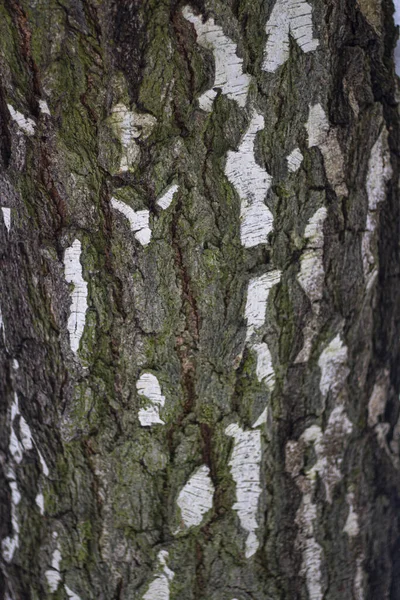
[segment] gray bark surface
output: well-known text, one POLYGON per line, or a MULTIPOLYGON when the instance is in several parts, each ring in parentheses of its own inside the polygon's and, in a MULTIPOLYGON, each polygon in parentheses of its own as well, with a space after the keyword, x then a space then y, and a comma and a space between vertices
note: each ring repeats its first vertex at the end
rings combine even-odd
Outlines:
POLYGON ((296 37, 295 25, 288 34, 289 56, 270 72, 264 57, 274 34, 265 32, 279 4, 290 14, 292 2, 279 0, 4 0, 0 3, 0 598, 5 600, 400 600, 400 443, 399 381, 400 300, 399 259, 399 99, 393 55, 397 34, 391 0, 309 0, 313 35, 319 46, 309 52, 296 37), (241 236, 243 197, 227 175, 256 113, 265 120, 254 136, 254 180, 266 173, 273 179, 263 200, 274 220, 266 241, 247 248, 241 236), (238 69, 249 78, 246 100, 242 105, 216 81, 217 62, 212 48, 203 46, 196 24, 212 19, 244 63, 238 69), (182 490, 200 468, 211 491, 211 502, 192 525, 182 506, 182 490), (250 281, 278 270, 278 281, 272 285, 263 312, 262 322, 249 334, 250 281), (162 398, 156 410, 161 422, 143 426, 139 418, 153 403, 139 390, 144 373, 156 376, 162 398), (150 243, 143 245, 117 201, 134 211, 149 211, 150 243), (252 517, 257 526, 247 530, 237 505, 238 477, 245 477, 243 492, 248 503, 251 489, 257 493, 252 517), (261 459, 244 458, 245 464, 234 469, 240 431, 255 443, 260 440, 261 459), (75 352, 70 329, 71 304, 79 287, 84 327, 75 352), (80 243, 81 284, 69 279, 65 267, 68 251, 76 240, 80 243), (268 346, 273 370, 272 381, 259 376, 256 347, 268 346), (327 125, 306 127, 314 106, 321 105, 327 125), (305 231, 317 210, 326 209, 318 226, 318 242, 305 231), (287 156, 296 148, 303 154, 297 171, 288 170, 287 156), (211 110, 202 110, 198 99, 216 84, 211 110), (156 203, 173 184, 178 187, 168 208, 156 203), (311 265, 310 291, 301 276, 303 265, 311 265), (253 459, 256 486, 249 482, 249 464, 253 459), (184 10, 188 5, 194 16, 191 21, 184 10), (266 409, 265 422, 255 425, 266 409))

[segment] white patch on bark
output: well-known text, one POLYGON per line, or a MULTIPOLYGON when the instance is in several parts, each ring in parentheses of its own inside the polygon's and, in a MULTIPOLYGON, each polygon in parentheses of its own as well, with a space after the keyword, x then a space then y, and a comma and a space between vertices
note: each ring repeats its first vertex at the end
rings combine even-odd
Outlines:
MULTIPOLYGON (((324 243, 323 232, 323 225, 327 215, 326 207, 321 207, 310 219, 306 227, 304 235, 307 241, 306 248, 301 257, 300 261, 301 267, 298 276, 298 281, 312 303, 318 302, 322 299, 324 279, 325 275, 323 265, 323 247, 324 243)), ((314 310, 319 310, 319 307, 315 307, 314 310)))
POLYGON ((1 207, 3 218, 4 223, 8 233, 10 232, 11 226, 11 209, 7 207, 1 207))
POLYGON ((47 102, 44 100, 39 100, 39 107, 43 115, 44 114, 51 116, 51 115, 47 102))
POLYGON ((326 174, 331 185, 338 195, 347 195, 348 191, 344 179, 344 161, 342 152, 337 138, 337 134, 336 130, 330 128, 329 122, 322 105, 318 103, 309 107, 309 116, 306 125, 308 136, 308 144, 309 148, 316 146, 319 147, 323 156, 326 174))
POLYGON ((39 509, 41 514, 43 515, 45 511, 44 510, 44 497, 42 493, 38 493, 35 499, 35 502, 39 509))
POLYGON ((208 90, 199 97, 199 105, 201 109, 208 112, 212 110, 212 105, 217 93, 216 89, 220 88, 222 93, 231 99, 236 101, 241 108, 245 107, 247 99, 248 90, 251 79, 250 76, 243 72, 243 60, 236 55, 237 45, 229 38, 224 33, 222 28, 216 24, 213 18, 209 18, 204 24, 202 17, 193 13, 190 7, 186 6, 182 12, 183 16, 194 25, 197 35, 197 41, 199 45, 213 52, 215 63, 215 78, 213 88, 208 90))
POLYGON ((372 148, 368 164, 368 170, 366 182, 366 186, 368 199, 368 209, 366 225, 366 231, 363 233, 362 244, 363 269, 365 278, 369 279, 376 263, 375 257, 376 251, 376 229, 378 221, 378 205, 385 200, 386 194, 386 184, 391 178, 393 173, 390 161, 390 152, 388 144, 388 133, 386 128, 384 127, 372 148))
POLYGON ((357 568, 354 583, 354 596, 355 600, 364 600, 365 597, 364 592, 364 570, 363 568, 364 556, 357 559, 357 568))
POLYGON ((247 321, 247 340, 250 340, 260 327, 264 324, 265 320, 267 303, 268 298, 271 288, 279 282, 281 277, 281 272, 277 270, 273 270, 253 279, 249 281, 245 311, 245 317, 247 321))
POLYGON ((61 580, 60 566, 62 557, 61 558, 61 553, 58 546, 54 551, 52 556, 51 569, 49 569, 45 572, 45 576, 50 590, 52 593, 56 592, 60 584, 61 580))
POLYGON ((135 233, 135 238, 144 246, 149 244, 151 239, 151 231, 149 227, 149 211, 147 210, 134 211, 131 207, 113 197, 111 200, 112 207, 122 213, 128 220, 130 224, 131 231, 135 233))
POLYGON ((303 0, 276 0, 276 2, 266 26, 266 31, 268 38, 264 54, 263 64, 262 69, 268 72, 274 72, 288 60, 290 52, 289 34, 293 37, 304 53, 316 50, 319 44, 319 40, 313 37, 312 14, 312 8, 311 4, 303 0))
POLYGON ((255 135, 264 128, 264 119, 262 115, 254 113, 247 130, 242 139, 237 152, 229 151, 227 157, 225 172, 228 179, 236 189, 241 201, 241 225, 240 229, 241 241, 244 247, 248 248, 268 242, 268 234, 273 230, 273 217, 271 212, 264 202, 267 193, 270 187, 272 178, 265 170, 256 163, 254 152, 255 135))
MULTIPOLYGON (((273 391, 275 383, 275 373, 273 367, 271 354, 268 345, 265 341, 261 341, 262 336, 258 330, 263 326, 265 322, 267 303, 270 289, 280 281, 281 275, 280 271, 274 270, 252 279, 249 281, 245 311, 245 317, 247 321, 247 331, 246 340, 251 350, 255 352, 257 357, 256 373, 258 381, 263 381, 270 393, 273 391)), ((253 427, 259 426, 265 422, 267 417, 267 406, 253 425, 253 427)))
POLYGON ((170 205, 176 192, 178 191, 179 187, 177 184, 173 184, 164 191, 162 195, 156 202, 157 205, 164 210, 166 210, 170 205))
POLYGON ((266 423, 268 419, 268 409, 269 407, 267 406, 255 422, 252 427, 255 428, 260 427, 261 425, 266 423))
POLYGON ((318 360, 318 364, 321 370, 320 390, 324 400, 330 391, 335 399, 342 388, 349 373, 349 370, 347 365, 348 353, 347 347, 342 343, 339 333, 328 345, 322 352, 318 360))
POLYGON ((143 600, 169 600, 170 596, 170 584, 174 577, 174 572, 167 567, 168 552, 163 550, 158 553, 158 560, 157 573, 153 581, 150 585, 147 592, 143 595, 143 600))
POLYGON ((150 426, 154 424, 166 424, 159 416, 159 410, 165 405, 165 397, 162 395, 160 386, 156 376, 150 373, 143 373, 140 377, 136 384, 138 394, 146 397, 150 401, 150 406, 139 409, 139 420, 142 426, 150 426))
POLYGON ((17 124, 20 129, 26 134, 30 136, 34 135, 35 131, 35 123, 32 119, 25 117, 21 112, 17 111, 9 104, 7 104, 8 109, 10 113, 11 117, 17 124))
POLYGON ((231 424, 225 430, 226 435, 234 438, 234 444, 231 458, 229 462, 233 479, 236 484, 236 493, 237 501, 232 507, 238 514, 241 526, 248 534, 246 542, 245 556, 248 558, 254 555, 260 545, 255 532, 258 528, 257 517, 259 498, 261 493, 260 478, 261 446, 261 435, 259 430, 244 431, 236 424, 231 424))
POLYGON ((360 531, 359 526, 358 520, 358 516, 354 509, 354 493, 347 493, 346 500, 349 507, 349 511, 347 519, 343 530, 349 537, 353 538, 358 536, 360 531))
POLYGON ((115 133, 120 140, 122 148, 122 155, 120 165, 120 172, 126 172, 139 160, 140 152, 140 148, 137 141, 146 139, 151 133, 157 122, 156 118, 149 114, 140 114, 129 110, 123 103, 119 103, 112 108, 111 122, 115 133))
POLYGON ((344 438, 352 432, 352 425, 345 413, 343 406, 338 406, 331 412, 326 429, 323 435, 320 426, 313 425, 304 431, 298 441, 289 441, 286 446, 285 466, 287 471, 292 475, 303 495, 302 501, 296 516, 296 523, 299 528, 296 544, 303 556, 301 573, 305 576, 309 597, 318 600, 323 598, 321 571, 323 552, 322 548, 315 538, 315 531, 314 524, 317 517, 317 506, 312 500, 315 489, 316 477, 320 476, 324 484, 327 502, 332 502, 332 494, 334 487, 342 478, 340 468, 343 458, 343 451, 337 451, 344 447, 344 438), (306 449, 310 444, 313 444, 317 460, 315 464, 308 470, 304 471, 304 460, 306 449))
POLYGON ((43 474, 47 477, 49 476, 49 469, 40 451, 37 448, 37 450, 39 457, 43 474))
POLYGON ((288 166, 288 170, 291 172, 297 172, 304 158, 299 148, 297 146, 286 158, 288 166))
POLYGON ((295 363, 308 362, 312 347, 312 343, 316 332, 320 307, 320 302, 323 295, 323 288, 325 276, 323 262, 323 248, 324 244, 323 227, 327 215, 327 211, 325 207, 320 207, 309 220, 305 229, 304 236, 306 239, 306 247, 300 259, 300 271, 297 277, 299 283, 310 300, 312 309, 312 315, 311 320, 306 326, 304 330, 304 341, 302 349, 296 358, 295 363))
POLYGON ((0 331, 2 332, 3 342, 6 349, 7 349, 6 334, 5 330, 5 326, 2 314, 1 307, 0 308, 0 331))
POLYGON ((79 596, 72 591, 67 585, 64 585, 64 588, 69 599, 72 600, 81 600, 79 596))
POLYGON ((210 477, 210 469, 205 465, 203 465, 195 471, 181 491, 178 496, 177 503, 180 509, 183 522, 186 527, 197 526, 201 524, 204 515, 212 508, 214 491, 214 487, 210 477))
POLYGON ((81 260, 81 242, 76 238, 72 245, 65 250, 64 261, 65 276, 66 282, 74 285, 71 295, 71 299, 70 314, 67 326, 69 334, 71 350, 75 353, 77 353, 82 335, 84 330, 87 307, 87 283, 83 278, 81 260))
POLYGON ((271 393, 275 384, 275 373, 273 367, 271 354, 267 344, 263 342, 264 343, 255 344, 251 346, 252 350, 256 353, 257 357, 256 375, 259 382, 264 381, 266 386, 271 393))
POLYGON ((19 545, 19 535, 20 529, 17 511, 17 507, 21 500, 21 495, 18 489, 15 473, 13 469, 9 469, 7 476, 9 479, 9 486, 11 490, 11 518, 13 535, 9 536, 2 540, 2 551, 3 557, 6 562, 11 562, 15 552, 19 545))
POLYGON ((299 508, 296 514, 295 521, 299 529, 299 534, 296 543, 297 547, 302 553, 302 564, 300 574, 305 577, 309 598, 311 600, 323 600, 323 595, 321 577, 321 569, 323 557, 323 550, 321 546, 315 539, 314 523, 317 517, 317 505, 312 502, 312 497, 311 493, 306 493, 303 497, 299 508))

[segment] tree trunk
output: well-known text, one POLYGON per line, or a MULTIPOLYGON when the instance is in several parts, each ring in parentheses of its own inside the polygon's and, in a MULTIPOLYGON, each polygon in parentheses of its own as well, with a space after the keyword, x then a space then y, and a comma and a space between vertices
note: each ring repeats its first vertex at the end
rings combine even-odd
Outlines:
POLYGON ((399 139, 398 84, 393 57, 397 36, 391 0, 203 0, 184 3, 173 0, 4 0, 0 4, 1 133, 0 236, 2 246, 0 342, 1 552, 0 597, 9 600, 169 600, 369 600, 400 599, 399 242, 399 139))

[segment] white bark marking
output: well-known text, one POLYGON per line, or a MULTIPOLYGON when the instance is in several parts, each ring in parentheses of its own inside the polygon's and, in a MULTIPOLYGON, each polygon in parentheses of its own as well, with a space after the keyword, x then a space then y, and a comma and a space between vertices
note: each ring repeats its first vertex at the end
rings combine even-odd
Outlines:
POLYGON ((19 535, 20 529, 17 511, 17 507, 21 500, 21 495, 19 491, 14 470, 10 468, 6 476, 9 478, 9 484, 11 491, 11 518, 13 535, 9 536, 2 540, 2 551, 3 557, 6 562, 11 562, 15 552, 19 545, 19 535))
POLYGON ((303 558, 302 560, 301 575, 305 576, 309 600, 322 600, 323 596, 321 578, 321 570, 323 555, 323 549, 315 539, 314 523, 317 517, 317 505, 312 502, 312 497, 310 493, 307 493, 303 496, 301 504, 297 512, 295 521, 299 529, 299 535, 297 541, 297 546, 302 553, 303 558))
MULTIPOLYGON (((306 249, 303 253, 300 260, 301 266, 298 276, 298 281, 312 303, 318 302, 322 299, 324 279, 325 275, 323 265, 323 247, 324 243, 323 226, 327 215, 327 211, 325 207, 321 207, 309 220, 304 233, 306 240, 306 249)), ((319 307, 312 307, 318 311, 319 307)))
POLYGON ((354 493, 347 493, 346 500, 349 507, 349 513, 344 527, 343 532, 347 533, 348 536, 352 538, 358 536, 360 530, 358 520, 358 516, 354 509, 354 493))
POLYGON ((49 587, 52 593, 56 592, 59 586, 61 581, 60 567, 62 556, 61 558, 61 553, 58 546, 53 553, 52 557, 51 568, 45 572, 45 576, 49 587))
POLYGON ((314 493, 317 474, 321 477, 324 484, 327 502, 332 503, 332 494, 334 487, 342 477, 340 467, 343 459, 338 450, 344 447, 344 438, 352 432, 352 425, 345 414, 343 406, 338 406, 331 412, 326 429, 323 435, 320 426, 314 425, 303 432, 298 441, 289 441, 286 446, 285 468, 295 480, 303 495, 302 501, 296 516, 296 522, 299 528, 297 539, 297 545, 303 556, 301 573, 305 576, 309 597, 315 600, 323 600, 321 569, 323 554, 322 546, 315 540, 314 523, 317 517, 317 505, 313 503, 312 498, 314 493), (306 449, 309 444, 313 444, 317 460, 313 466, 304 473, 304 458, 306 449))
POLYGON ((212 508, 214 491, 214 487, 209 474, 210 470, 205 464, 196 470, 179 494, 177 502, 180 509, 183 522, 186 527, 197 526, 201 524, 204 515, 212 508))
POLYGON ((250 340, 260 327, 264 324, 265 320, 267 303, 268 298, 271 288, 279 282, 281 277, 281 272, 277 270, 273 270, 253 279, 249 281, 245 311, 245 317, 247 321, 247 340, 250 340))
POLYGON ((223 29, 215 23, 213 18, 209 19, 203 24, 202 17, 194 14, 190 7, 186 6, 182 12, 183 16, 194 25, 197 35, 197 41, 199 45, 207 49, 212 50, 215 62, 215 78, 213 88, 202 94, 199 98, 199 102, 200 108, 206 111, 211 111, 213 102, 217 94, 215 88, 220 88, 222 92, 229 98, 236 101, 240 107, 244 107, 246 104, 249 85, 251 80, 250 76, 243 72, 243 60, 236 55, 237 45, 223 33, 223 29))
POLYGON ((319 147, 323 156, 326 174, 329 181, 335 191, 339 195, 347 195, 348 191, 344 179, 344 161, 342 152, 337 137, 337 132, 331 128, 327 117, 320 103, 309 106, 309 116, 306 125, 308 136, 308 144, 309 148, 316 146, 319 147))
POLYGON ((122 213, 128 220, 130 224, 131 231, 135 233, 135 238, 144 246, 150 243, 151 237, 151 231, 149 227, 149 211, 147 210, 134 211, 130 206, 114 198, 111 198, 111 203, 112 207, 122 213))
POLYGON ((170 596, 170 589, 169 591, 170 584, 174 577, 174 572, 167 567, 168 551, 160 551, 158 554, 158 565, 157 567, 158 573, 153 581, 150 585, 147 592, 143 595, 143 600, 169 600, 170 596))
POLYGON ((297 146, 286 158, 288 166, 288 170, 291 172, 297 172, 304 158, 299 148, 297 146))
POLYGON ((313 37, 312 16, 312 8, 310 4, 303 0, 277 0, 271 14, 266 26, 266 31, 268 38, 264 54, 263 69, 268 72, 274 72, 288 60, 290 53, 289 34, 294 38, 301 49, 306 53, 316 50, 319 44, 319 40, 313 37))
POLYGON ((247 130, 243 137, 237 152, 229 151, 225 168, 225 174, 236 190, 241 200, 241 241, 245 248, 253 247, 259 244, 268 242, 268 234, 273 230, 273 217, 271 212, 265 204, 264 201, 271 184, 272 178, 264 169, 257 164, 254 153, 255 134, 264 128, 264 119, 262 115, 254 113, 247 130))
POLYGON ((257 517, 259 498, 261 493, 260 478, 261 446, 261 435, 259 430, 253 431, 244 431, 236 424, 231 424, 225 429, 225 433, 229 436, 234 438, 234 445, 231 458, 229 462, 233 479, 236 484, 236 491, 237 501, 232 507, 238 514, 241 526, 248 534, 245 553, 246 558, 253 556, 259 547, 259 543, 255 532, 258 528, 257 517))
POLYGON ((320 390, 324 400, 330 391, 336 398, 342 388, 349 373, 347 365, 348 352, 347 347, 342 343, 339 333, 328 345, 322 352, 319 358, 318 364, 321 370, 320 390))
POLYGON ((82 275, 81 254, 81 242, 76 238, 72 245, 65 250, 64 260, 65 278, 67 282, 73 284, 74 288, 71 294, 71 301, 70 314, 67 326, 70 339, 70 345, 73 352, 77 353, 82 335, 84 330, 87 307, 87 284, 82 275))
POLYGON ((256 428, 267 422, 268 418, 268 406, 267 406, 255 422, 252 427, 252 428, 256 428))
POLYGON ((165 397, 162 395, 160 386, 157 377, 150 373, 143 373, 140 377, 136 384, 138 394, 146 397, 150 401, 150 406, 139 409, 139 421, 142 426, 150 426, 154 424, 166 424, 159 416, 159 410, 165 405, 165 397))
POLYGON ((1 207, 3 218, 4 223, 8 233, 10 232, 11 226, 11 209, 7 207, 1 207))
POLYGON ((8 109, 10 113, 11 117, 17 124, 20 129, 26 134, 30 136, 34 135, 35 131, 35 123, 32 119, 25 117, 21 112, 17 111, 9 104, 7 104, 8 109))
POLYGON ((43 515, 45 511, 44 508, 44 497, 42 493, 38 493, 35 499, 35 502, 38 507, 41 514, 43 515))
POLYGON ((79 596, 72 591, 67 585, 64 585, 64 588, 66 592, 69 599, 72 600, 81 600, 79 596))
POLYGON ((137 140, 142 139, 146 139, 151 133, 157 121, 151 114, 141 114, 131 111, 123 104, 119 103, 112 108, 111 120, 115 134, 119 137, 122 148, 122 155, 120 165, 120 172, 126 172, 130 168, 138 161, 140 154, 140 149, 137 140))
POLYGON ((340 468, 342 461, 342 457, 338 452, 337 448, 340 442, 340 448, 343 447, 343 439, 352 432, 352 425, 344 411, 343 405, 334 408, 331 412, 325 432, 322 434, 320 426, 314 425, 310 427, 302 434, 300 440, 307 445, 313 443, 317 459, 316 463, 307 471, 306 475, 309 480, 314 482, 317 474, 322 478, 325 488, 327 502, 331 503, 333 490, 335 486, 342 478, 340 468))
POLYGON ((267 344, 263 342, 264 343, 255 344, 250 347, 254 350, 257 356, 257 361, 256 372, 257 378, 259 382, 264 381, 266 386, 270 392, 272 392, 275 384, 275 373, 273 367, 271 354, 267 344))
POLYGON ((364 592, 364 571, 363 566, 364 556, 357 559, 357 567, 356 574, 354 582, 354 588, 355 600, 364 600, 365 597, 364 592))
POLYGON ((323 262, 323 251, 324 243, 323 226, 327 215, 327 211, 325 207, 320 207, 309 220, 305 229, 304 236, 306 239, 306 247, 300 258, 300 271, 297 277, 299 283, 308 297, 311 303, 312 315, 311 319, 304 329, 304 341, 302 349, 296 358, 295 363, 301 363, 309 361, 312 348, 312 344, 316 333, 320 308, 320 302, 323 296, 323 289, 325 277, 323 262))
POLYGON ((39 457, 43 474, 47 477, 49 476, 49 469, 40 451, 37 448, 37 450, 39 457))
POLYGON ((5 348, 7 349, 6 334, 5 330, 5 326, 2 314, 1 307, 0 308, 0 331, 2 331, 2 335, 5 348))
POLYGON ((368 280, 375 266, 376 240, 376 236, 375 231, 377 226, 378 218, 377 210, 379 204, 385 200, 386 194, 386 184, 391 178, 393 173, 390 161, 390 152, 388 144, 388 133, 386 128, 384 127, 381 132, 373 147, 369 158, 366 185, 368 200, 368 211, 366 225, 366 230, 363 235, 362 244, 362 251, 364 275, 368 280))
POLYGON ((43 115, 44 114, 48 114, 46 115, 52 116, 51 115, 47 102, 44 100, 39 100, 39 107, 43 115))
POLYGON ((178 191, 179 187, 177 184, 173 184, 164 191, 162 195, 156 202, 157 205, 164 210, 166 210, 170 205, 176 192, 178 191))

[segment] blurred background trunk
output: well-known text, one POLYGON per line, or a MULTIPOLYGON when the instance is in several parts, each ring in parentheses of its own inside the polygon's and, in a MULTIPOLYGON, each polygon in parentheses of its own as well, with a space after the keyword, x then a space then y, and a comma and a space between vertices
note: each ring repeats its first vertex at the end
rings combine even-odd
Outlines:
POLYGON ((398 92, 393 55, 397 37, 391 0, 218 0, 181 3, 174 0, 2 0, 0 7, 1 272, 0 327, 1 560, 0 597, 9 600, 133 600, 295 600, 379 600, 400 598, 399 359, 399 135, 398 92))

